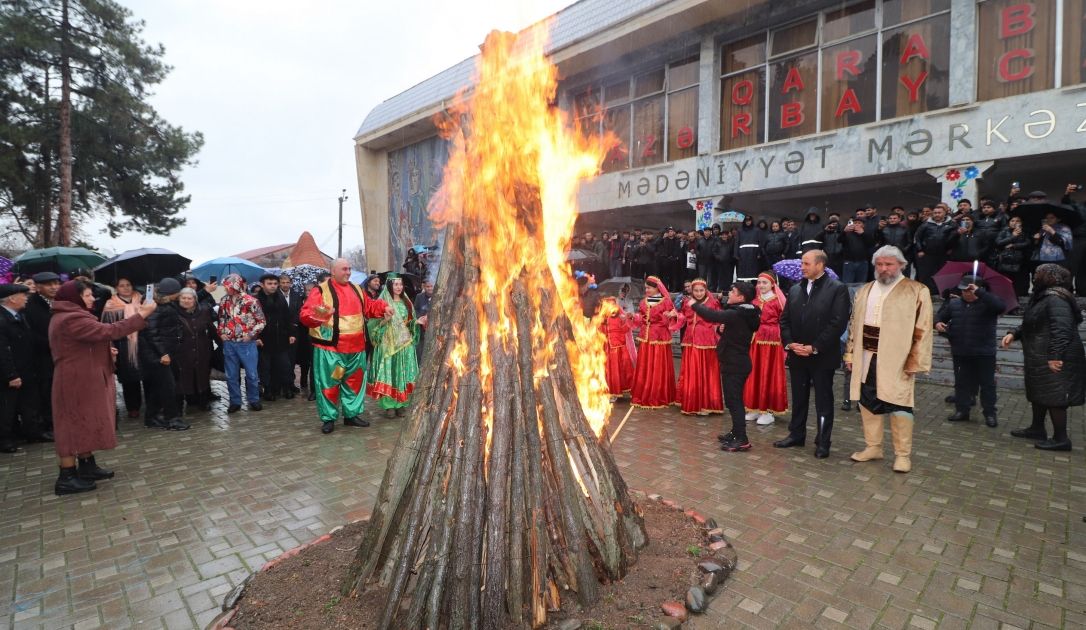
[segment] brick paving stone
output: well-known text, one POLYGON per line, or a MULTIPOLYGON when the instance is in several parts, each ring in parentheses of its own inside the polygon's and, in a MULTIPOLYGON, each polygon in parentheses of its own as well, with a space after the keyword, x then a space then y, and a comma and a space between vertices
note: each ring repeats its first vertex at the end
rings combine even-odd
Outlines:
MULTIPOLYGON (((1007 434, 1030 414, 1021 392, 1000 390, 1001 426, 993 431, 980 423, 946 423, 945 387, 926 383, 918 385, 913 473, 895 476, 889 460, 854 465, 846 455, 862 445, 857 412, 841 412, 830 459, 814 460, 809 449, 772 449, 771 442, 787 433, 783 423, 751 428, 752 452, 728 455, 714 448, 723 417, 687 418, 672 410, 634 410, 612 448, 629 486, 658 493, 716 519, 739 553, 739 568, 705 613, 686 624, 694 627, 1013 628, 1086 626, 1086 553, 1074 545, 1086 538, 1081 507, 1086 501, 1086 467, 1081 446, 1069 453, 1046 454, 1007 434)), ((0 458, 0 591, 10 595, 0 608, 0 627, 202 628, 216 616, 223 595, 266 561, 347 521, 368 516, 401 424, 367 410, 370 429, 339 428, 330 436, 320 436, 311 404, 298 399, 267 404, 264 412, 226 415, 221 401, 210 413, 192 413, 193 430, 183 433, 147 431, 138 421, 122 420, 118 448, 98 457, 118 474, 92 494, 57 498, 50 493, 57 467, 49 445, 32 445, 0 458)), ((1072 439, 1086 440, 1082 411, 1071 411, 1072 439)), ((624 416, 629 407, 620 401, 614 413, 624 416)))

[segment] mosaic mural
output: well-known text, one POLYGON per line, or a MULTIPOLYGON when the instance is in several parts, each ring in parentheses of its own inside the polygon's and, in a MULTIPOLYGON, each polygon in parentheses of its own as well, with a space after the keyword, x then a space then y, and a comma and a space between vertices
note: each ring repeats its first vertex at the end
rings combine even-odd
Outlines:
POLYGON ((441 231, 435 230, 427 212, 428 202, 440 186, 443 170, 448 158, 448 142, 438 137, 434 137, 388 153, 390 228, 391 255, 399 272, 408 249, 439 245, 442 237, 441 231))

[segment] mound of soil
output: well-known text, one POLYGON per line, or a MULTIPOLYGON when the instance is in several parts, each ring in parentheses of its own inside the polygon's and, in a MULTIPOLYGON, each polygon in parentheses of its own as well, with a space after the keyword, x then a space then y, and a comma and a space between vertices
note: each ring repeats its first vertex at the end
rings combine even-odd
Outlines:
MULTIPOLYGON (((371 589, 355 600, 341 598, 339 594, 347 568, 362 538, 366 522, 350 524, 334 534, 330 540, 305 549, 299 554, 253 576, 239 602, 239 609, 229 625, 239 630, 267 630, 271 629, 322 630, 332 627, 373 628, 377 626, 386 596, 385 590, 371 589)), ((549 614, 548 628, 556 628, 564 619, 579 619, 585 628, 625 628, 650 627, 663 616, 659 606, 666 600, 683 601, 688 588, 698 583, 697 559, 708 555, 708 542, 703 529, 681 512, 650 500, 641 502, 650 543, 640 552, 638 560, 621 582, 602 586, 600 602, 581 610, 571 596, 565 600, 562 610, 549 614)))

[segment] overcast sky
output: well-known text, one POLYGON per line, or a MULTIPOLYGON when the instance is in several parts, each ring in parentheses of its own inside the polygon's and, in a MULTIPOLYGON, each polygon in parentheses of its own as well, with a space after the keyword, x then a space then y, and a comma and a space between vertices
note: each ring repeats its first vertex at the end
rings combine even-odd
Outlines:
POLYGON ((144 37, 148 43, 165 45, 165 61, 174 68, 151 101, 168 122, 205 134, 198 165, 184 172, 183 181, 193 200, 184 212, 188 224, 166 237, 129 233, 114 239, 89 225, 85 236, 103 251, 117 252, 140 247, 166 247, 193 259, 194 263, 259 247, 295 241, 303 230, 310 231, 323 251, 335 255, 338 195, 345 187, 349 198, 344 205, 344 251, 363 244, 352 139, 366 114, 380 102, 474 54, 490 29, 518 30, 570 4, 572 0, 448 1, 434 0, 312 0, 308 2, 277 0, 118 0, 146 23, 144 37))

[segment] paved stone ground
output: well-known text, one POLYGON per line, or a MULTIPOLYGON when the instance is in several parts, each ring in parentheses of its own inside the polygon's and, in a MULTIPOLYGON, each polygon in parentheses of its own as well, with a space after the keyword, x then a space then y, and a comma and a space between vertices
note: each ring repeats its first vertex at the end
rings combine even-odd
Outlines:
MULTIPOLYGON (((857 412, 839 414, 831 459, 815 460, 808 449, 774 450, 769 443, 785 434, 784 427, 751 428, 755 449, 742 455, 714 450, 721 417, 691 418, 670 410, 632 413, 614 444, 617 458, 631 486, 659 492, 717 518, 740 551, 740 568, 696 627, 746 627, 1045 628, 1086 626, 1086 475, 1082 446, 1086 444, 1082 410, 1073 411, 1072 436, 1080 445, 1072 453, 1043 453, 1005 434, 1026 413, 1022 394, 1005 391, 1000 428, 946 423, 945 386, 920 386, 913 474, 893 475, 888 461, 853 465, 846 456, 861 443, 857 412)), ((263 562, 336 526, 368 515, 401 422, 367 412, 375 427, 339 430, 323 438, 308 402, 298 400, 268 404, 263 412, 226 415, 222 409, 193 416, 193 429, 184 433, 148 431, 138 421, 122 420, 119 448, 99 458, 119 474, 92 493, 57 499, 51 491, 56 472, 52 449, 38 444, 0 459, 0 591, 0 624, 18 628, 202 628, 216 615, 223 595, 263 562)), ((628 409, 621 402, 614 413, 620 419, 628 409)))

